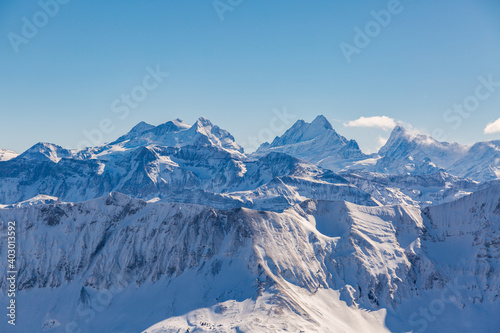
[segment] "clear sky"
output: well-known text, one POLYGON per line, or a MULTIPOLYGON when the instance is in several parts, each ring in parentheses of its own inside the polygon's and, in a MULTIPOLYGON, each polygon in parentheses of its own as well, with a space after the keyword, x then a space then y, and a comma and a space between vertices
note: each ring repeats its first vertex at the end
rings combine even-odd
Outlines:
POLYGON ((415 0, 365 1, 246 0, 190 1, 183 0, 109 1, 58 0, 66 3, 54 8, 54 0, 35 1, 0 1, 0 147, 21 152, 39 141, 56 143, 68 148, 76 148, 86 137, 83 132, 98 129, 104 118, 103 141, 112 141, 142 120, 156 125, 178 117, 192 124, 201 115, 230 131, 239 142, 252 149, 256 142, 281 133, 293 123, 294 117, 276 118, 276 112, 287 112, 307 121, 319 114, 325 115, 340 134, 357 140, 365 151, 374 151, 391 132, 379 128, 345 127, 346 122, 363 117, 385 116, 430 133, 437 129, 443 139, 464 143, 500 139, 500 134, 494 130, 484 133, 485 127, 500 117, 500 82, 500 53, 500 2, 496 0, 415 0), (390 18, 381 14, 377 24, 372 12, 390 13, 390 18), (472 111, 454 109, 453 104, 464 104, 472 111), (136 96, 127 105, 124 98, 132 93, 136 96), (164 74, 148 77, 157 69, 164 74))

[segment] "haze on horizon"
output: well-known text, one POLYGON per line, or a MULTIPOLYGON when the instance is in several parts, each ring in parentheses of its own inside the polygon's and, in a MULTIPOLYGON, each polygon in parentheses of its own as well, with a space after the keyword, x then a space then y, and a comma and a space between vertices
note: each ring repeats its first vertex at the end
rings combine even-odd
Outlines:
POLYGON ((280 135, 298 119, 310 122, 319 114, 324 114, 340 134, 358 141, 363 151, 374 152, 389 135, 394 124, 400 121, 442 139, 466 144, 500 138, 500 74, 497 63, 500 55, 500 4, 492 0, 479 3, 472 1, 376 1, 368 3, 330 3, 312 4, 301 1, 277 1, 272 3, 243 1, 238 6, 213 6, 216 2, 190 3, 182 1, 137 3, 92 3, 71 1, 65 4, 49 0, 29 3, 0 3, 0 30, 2 34, 0 97, 0 147, 21 152, 40 141, 53 143, 73 149, 86 137, 84 133, 105 125, 112 130, 103 133, 103 142, 114 140, 141 121, 157 125, 179 117, 192 125, 201 115, 228 131, 249 151, 249 138, 257 137, 265 130, 275 136, 280 135), (281 122, 277 116, 281 111, 293 115, 281 122))

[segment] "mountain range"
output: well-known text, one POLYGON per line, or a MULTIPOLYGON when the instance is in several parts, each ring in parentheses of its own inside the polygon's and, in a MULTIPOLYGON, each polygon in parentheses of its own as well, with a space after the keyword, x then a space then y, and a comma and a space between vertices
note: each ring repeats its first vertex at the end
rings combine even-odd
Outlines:
MULTIPOLYGON (((300 119, 282 135, 248 155, 229 132, 200 117, 192 126, 178 119, 155 126, 142 122, 111 143, 83 149, 68 149, 49 143, 39 143, 20 154, 0 149, 0 235, 7 235, 9 221, 15 221, 18 247, 17 273, 18 330, 25 332, 389 332, 494 332, 500 329, 500 259, 500 141, 481 142, 471 146, 442 142, 398 124, 377 154, 363 154, 357 143, 338 134, 323 115, 308 123, 300 119)), ((8 284, 5 279, 0 280, 0 303, 6 305, 8 284)), ((0 257, 7 257, 7 237, 0 237, 0 257)), ((0 324, 1 332, 11 329, 4 320, 0 324)), ((7 272, 7 261, 2 260, 0 267, 7 272)))

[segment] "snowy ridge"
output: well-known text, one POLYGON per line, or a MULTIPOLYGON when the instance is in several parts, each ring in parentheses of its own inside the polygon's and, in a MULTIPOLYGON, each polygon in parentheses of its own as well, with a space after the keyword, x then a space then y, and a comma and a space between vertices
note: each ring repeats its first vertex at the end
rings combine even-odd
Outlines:
POLYGON ((252 160, 236 155, 217 145, 170 147, 150 145, 120 151, 116 150, 102 158, 79 159, 75 158, 62 158, 57 163, 49 159, 28 160, 20 157, 0 164, 0 174, 6 175, 0 178, 0 204, 13 204, 24 201, 41 194, 57 197, 66 202, 77 202, 99 197, 114 191, 147 200, 158 198, 169 201, 205 204, 220 208, 244 207, 271 210, 281 210, 309 198, 329 200, 348 200, 358 204, 377 205, 376 201, 341 177, 332 172, 282 153, 271 153, 256 160, 252 160))
POLYGON ((277 138, 270 144, 264 144, 256 151, 255 155, 259 156, 272 152, 282 152, 329 169, 337 170, 355 161, 362 159, 367 157, 361 151, 356 141, 347 139, 336 132, 328 121, 324 116, 318 116, 313 122, 307 123, 302 120, 297 121, 283 136, 277 138))
POLYGON ((392 205, 396 204, 409 205, 419 207, 423 207, 453 201, 499 182, 494 180, 490 183, 479 183, 473 180, 460 178, 449 174, 443 171, 439 171, 427 174, 399 174, 389 175, 358 170, 339 173, 352 184, 356 185, 360 189, 368 193, 377 201, 385 205, 392 205))
POLYGON ((128 133, 117 140, 98 150, 100 154, 116 146, 123 148, 134 148, 142 146, 155 145, 173 147, 179 147, 191 145, 200 146, 206 145, 218 147, 232 153, 237 154, 243 153, 243 149, 236 143, 230 133, 211 123, 207 118, 200 117, 192 127, 179 119, 162 124, 155 127, 143 122, 137 125, 128 133))
POLYGON ((471 146, 460 145, 456 143, 439 142, 428 135, 404 129, 401 125, 397 125, 393 131, 388 141, 379 151, 381 158, 377 160, 376 165, 366 170, 389 174, 431 174, 441 171, 445 171, 453 175, 464 178, 468 178, 478 181, 487 181, 498 179, 500 174, 500 141, 481 142, 471 146))
POLYGON ((479 180, 480 181, 486 181, 500 179, 500 142, 498 139, 497 141, 481 142, 475 144, 469 149, 464 157, 457 161, 449 168, 450 172, 461 176, 479 180))
MULTIPOLYGON (((23 324, 35 331, 49 318, 61 323, 79 320, 83 332, 90 332, 97 327, 111 331, 119 329, 121 322, 103 319, 116 311, 121 311, 137 301, 138 293, 150 294, 159 311, 148 314, 150 325, 167 317, 173 317, 149 331, 158 332, 164 327, 186 330, 208 325, 219 328, 221 332, 247 328, 276 329, 296 326, 307 331, 327 332, 333 327, 346 327, 357 318, 361 320, 359 331, 384 330, 384 324, 392 331, 412 329, 405 309, 424 304, 434 291, 443 289, 458 275, 468 282, 456 304, 467 305, 461 311, 487 306, 498 308, 499 273, 497 264, 500 244, 497 239, 500 226, 500 192, 498 187, 492 187, 455 202, 423 210, 405 206, 368 207, 347 203, 309 200, 279 213, 243 209, 219 210, 204 206, 170 203, 148 203, 116 193, 109 196, 77 204, 65 203, 45 204, 0 210, 3 234, 7 220, 19 220, 19 241, 24 249, 19 265, 20 300, 51 287, 53 309, 23 324), (120 287, 119 302, 111 303, 105 311, 98 313, 94 324, 88 325, 78 316, 77 307, 91 306, 97 292, 120 287), (447 255, 446 247, 458 240, 475 250, 461 252, 459 260, 447 255), (449 205, 463 208, 455 214, 463 221, 451 227, 442 213, 450 211, 449 205), (330 308, 338 308, 349 317, 344 321, 317 308, 323 302, 330 308), (472 217, 483 221, 479 239, 470 222, 472 217), (365 314, 356 309, 389 311, 391 317, 385 319, 381 313, 365 314), (163 290, 169 297, 154 297, 152 290, 163 290), (58 303, 64 297, 69 298, 64 309, 58 303), (469 262, 469 268, 457 265, 461 260, 469 262), (254 321, 243 320, 249 310, 254 321), (186 285, 197 287, 185 295, 186 285), (226 311, 229 316, 213 320, 226 311)), ((130 331, 144 330, 148 320, 136 317, 126 322, 130 331)), ((459 328, 462 322, 445 315, 434 324, 459 328)), ((499 325, 490 318, 484 325, 499 325)), ((5 290, 6 282, 1 280, 0 289, 5 290)), ((3 237, 1 249, 7 245, 3 237)))
MULTIPOLYGON (((229 133, 202 117, 192 126, 178 119, 156 126, 142 122, 112 143, 73 151, 49 143, 38 143, 20 155, 0 159, 0 255, 7 253, 7 222, 15 220, 18 246, 18 314, 20 331, 35 332, 189 332, 424 332, 498 331, 500 304, 500 145, 498 141, 482 142, 469 147, 437 141, 428 136, 397 126, 378 155, 364 156, 356 142, 338 135, 323 115, 308 123, 300 121, 270 144, 265 144, 255 153, 247 156, 229 133)), ((7 281, 0 278, 0 302, 7 301, 7 281)), ((7 262, 0 260, 0 270, 7 271, 7 262)), ((8 329, 5 321, 1 321, 0 332, 8 329)))
POLYGON ((72 152, 57 145, 48 143, 38 143, 33 146, 17 157, 20 159, 40 161, 50 161, 54 163, 58 163, 62 158, 68 158, 72 156, 72 152))
POLYGON ((1 149, 0 150, 0 161, 7 161, 18 156, 19 154, 11 150, 1 149))

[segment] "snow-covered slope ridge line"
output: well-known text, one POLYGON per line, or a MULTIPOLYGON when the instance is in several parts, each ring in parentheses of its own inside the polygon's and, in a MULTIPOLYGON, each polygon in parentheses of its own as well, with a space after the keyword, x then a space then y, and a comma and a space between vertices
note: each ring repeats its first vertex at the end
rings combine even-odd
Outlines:
POLYGON ((462 145, 455 143, 439 142, 428 135, 405 129, 399 124, 393 131, 388 141, 378 152, 381 157, 370 171, 392 174, 431 174, 443 169, 449 173, 459 177, 465 177, 480 181, 487 181, 500 178, 500 141, 481 142, 471 146, 462 145))
MULTIPOLYGON (((385 325, 392 331, 407 331, 415 328, 410 320, 412 309, 428 305, 435 295, 459 278, 462 288, 442 316, 433 321, 433 325, 458 329, 470 318, 480 319, 482 309, 498 309, 499 273, 498 269, 500 214, 500 187, 492 187, 451 203, 428 208, 422 212, 416 208, 400 206, 370 207, 348 203, 309 200, 279 213, 243 209, 219 210, 204 206, 170 203, 148 203, 116 193, 106 197, 76 204, 58 203, 0 209, 3 234, 7 220, 18 220, 18 245, 24 249, 19 261, 19 297, 31 297, 51 287, 50 309, 25 325, 42 325, 49 317, 61 323, 77 321, 84 332, 89 332, 97 325, 111 330, 121 326, 119 320, 109 320, 109 313, 121 313, 140 300, 139 293, 148 294, 148 303, 156 305, 146 315, 129 318, 127 324, 131 332, 171 317, 149 331, 161 332, 162 327, 185 330, 208 325, 222 332, 230 332, 237 329, 254 331, 292 328, 291 322, 303 331, 326 332, 331 328, 345 329, 358 322, 355 331, 383 330, 385 325), (92 299, 102 291, 117 287, 120 291, 107 310, 96 311, 95 322, 90 326, 79 316, 78 307, 92 307, 92 299), (389 314, 359 312, 358 308, 373 311, 384 309, 389 314), (337 309, 346 316, 343 321, 328 309, 337 309), (450 224, 445 217, 455 213, 457 223, 450 224), (480 228, 474 228, 472 221, 478 221, 480 228), (59 308, 63 298, 68 306, 59 308), (457 254, 455 244, 464 250, 457 254)), ((493 327, 500 324, 492 317, 482 326, 493 327)), ((5 291, 6 281, 1 281, 0 288, 5 291)), ((2 252, 6 244, 2 237, 2 252)))
POLYGON ((167 201, 198 203, 220 208, 245 207, 272 210, 280 210, 309 198, 328 200, 347 200, 358 204, 377 205, 376 201, 333 172, 282 153, 271 152, 257 159, 249 158, 239 151, 230 134, 201 117, 195 125, 189 126, 178 119, 155 127, 142 123, 133 128, 130 132, 111 144, 81 151, 70 151, 51 144, 38 144, 12 160, 0 163, 0 204, 13 204, 28 200, 40 194, 56 197, 63 201, 76 202, 99 197, 115 191, 146 200, 158 198, 167 201))
POLYGON ((286 153, 304 160, 332 170, 337 170, 349 164, 367 157, 361 151, 356 141, 347 139, 336 132, 328 121, 324 116, 317 116, 312 123, 307 123, 302 120, 297 121, 288 131, 280 137, 277 137, 271 144, 267 143, 263 144, 257 151, 255 155, 259 156, 272 151, 286 153))

